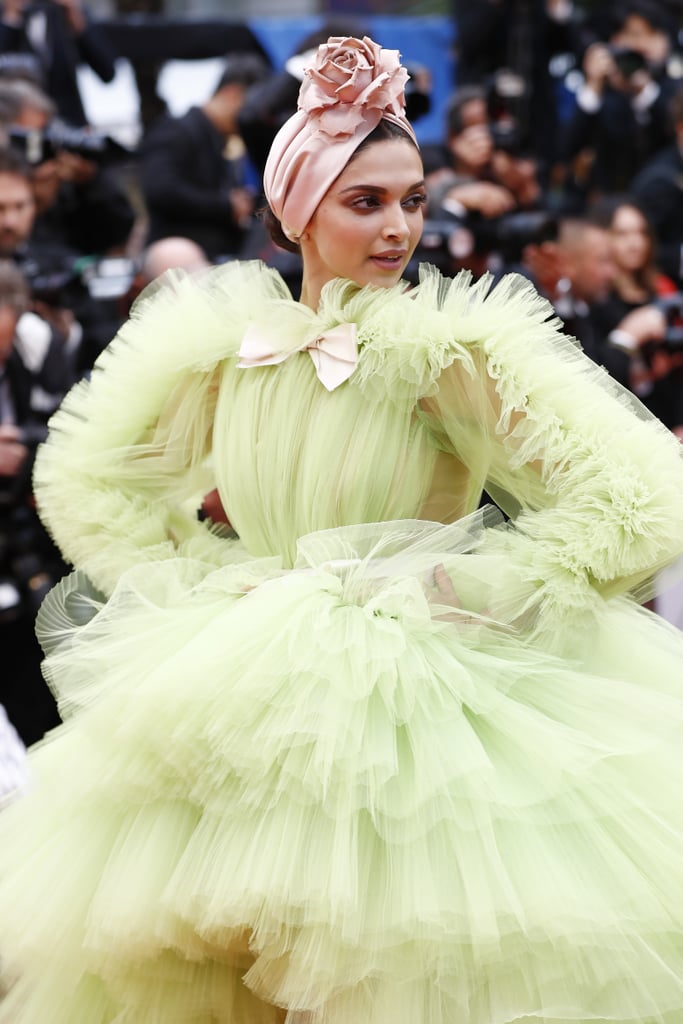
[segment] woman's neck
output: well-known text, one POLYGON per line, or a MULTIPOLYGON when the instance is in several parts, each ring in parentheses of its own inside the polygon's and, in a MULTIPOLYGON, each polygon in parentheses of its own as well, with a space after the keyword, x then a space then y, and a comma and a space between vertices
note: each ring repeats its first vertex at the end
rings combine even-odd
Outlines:
POLYGON ((310 308, 315 312, 318 308, 322 289, 326 281, 307 273, 305 260, 299 301, 310 308))
POLYGON ((318 307, 320 296, 320 290, 316 293, 309 288, 307 288, 305 283, 303 282, 299 299, 300 303, 310 308, 314 311, 316 311, 318 307))
POLYGON ((621 272, 616 277, 614 283, 615 289, 624 301, 632 303, 643 303, 649 301, 650 297, 649 290, 643 281, 635 274, 628 272, 621 272))

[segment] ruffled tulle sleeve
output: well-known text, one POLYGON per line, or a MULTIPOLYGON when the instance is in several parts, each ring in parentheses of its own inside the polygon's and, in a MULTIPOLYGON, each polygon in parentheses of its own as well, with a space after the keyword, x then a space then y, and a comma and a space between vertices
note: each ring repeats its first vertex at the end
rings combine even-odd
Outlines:
POLYGON ((141 562, 185 555, 219 565, 233 558, 230 542, 216 528, 198 520, 197 510, 203 496, 215 486, 210 460, 212 428, 221 364, 235 353, 249 317, 256 289, 276 297, 284 286, 279 278, 256 264, 233 264, 212 270, 200 278, 173 271, 143 293, 121 331, 97 361, 91 376, 72 389, 51 421, 48 440, 38 452, 34 477, 36 499, 41 517, 68 561, 86 572, 96 586, 109 593, 125 568, 141 562))
POLYGON ((440 375, 437 392, 420 402, 436 441, 468 465, 486 472, 486 490, 512 519, 507 529, 489 532, 483 548, 506 553, 511 579, 500 581, 499 594, 503 613, 545 607, 566 613, 573 607, 586 609, 597 592, 605 596, 631 591, 643 597, 648 579, 683 551, 683 450, 675 437, 636 400, 582 353, 576 343, 564 334, 552 308, 524 278, 511 274, 493 288, 486 278, 473 285, 466 274, 450 282, 428 275, 416 300, 437 306, 450 322, 456 342, 467 347, 471 361, 454 360, 440 375))

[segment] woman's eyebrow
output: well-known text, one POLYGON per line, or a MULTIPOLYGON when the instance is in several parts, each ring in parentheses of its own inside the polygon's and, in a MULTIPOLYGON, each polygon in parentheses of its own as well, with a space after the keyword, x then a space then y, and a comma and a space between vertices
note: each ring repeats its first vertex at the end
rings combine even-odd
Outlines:
MULTIPOLYGON (((367 184, 355 184, 353 185, 341 190, 341 194, 360 190, 367 192, 379 194, 388 191, 387 189, 381 186, 367 184)), ((406 193, 421 187, 424 187, 425 183, 424 179, 423 179, 409 186, 405 191, 406 193)))

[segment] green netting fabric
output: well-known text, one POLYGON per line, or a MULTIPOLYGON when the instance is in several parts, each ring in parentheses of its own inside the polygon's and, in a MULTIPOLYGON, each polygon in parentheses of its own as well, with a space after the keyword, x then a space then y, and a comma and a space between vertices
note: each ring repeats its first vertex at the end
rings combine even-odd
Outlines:
POLYGON ((683 1018, 682 635, 635 602, 656 571, 683 551, 683 466, 678 442, 562 335, 548 305, 522 279, 447 281, 427 267, 419 287, 375 291, 338 281, 327 287, 316 314, 294 303, 276 274, 255 264, 233 264, 196 279, 175 275, 141 299, 131 320, 55 417, 35 470, 40 512, 76 569, 48 597, 38 618, 47 674, 67 722, 32 752, 34 791, 0 816, 0 944, 10 993, 0 1006, 1 1024, 279 1024, 318 1024, 679 1024, 683 1018), (321 384, 305 344, 342 322, 356 324, 359 361, 348 381, 329 393, 321 384), (254 325, 286 359, 274 366, 238 367, 241 339, 254 325), (197 522, 196 507, 217 486, 234 531, 197 522), (483 486, 504 511, 477 507, 483 486))

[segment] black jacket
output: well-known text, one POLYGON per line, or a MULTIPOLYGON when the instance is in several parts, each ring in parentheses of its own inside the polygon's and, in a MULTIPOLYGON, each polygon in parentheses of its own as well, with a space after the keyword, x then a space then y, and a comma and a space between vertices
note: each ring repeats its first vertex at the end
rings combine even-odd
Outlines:
POLYGON ((649 218, 658 242, 658 262, 664 272, 683 290, 683 153, 676 144, 668 147, 645 166, 632 182, 631 193, 640 203, 649 218))
POLYGON ((643 113, 641 121, 636 115, 627 94, 612 88, 606 88, 599 109, 589 113, 577 106, 571 116, 561 127, 559 145, 559 159, 568 165, 579 152, 585 149, 593 150, 595 157, 590 170, 589 180, 584 187, 587 195, 592 190, 607 193, 627 191, 633 178, 650 159, 670 143, 671 135, 669 124, 668 105, 672 92, 671 82, 662 81, 660 94, 650 108, 643 113))
POLYGON ((199 107, 193 107, 182 117, 165 116, 157 120, 146 133, 139 151, 140 181, 149 216, 148 243, 169 236, 182 236, 192 239, 200 245, 211 260, 238 253, 244 240, 244 231, 235 221, 229 199, 230 189, 238 185, 231 164, 224 156, 225 138, 217 130, 199 107))
POLYGON ((78 35, 74 34, 67 22, 63 11, 58 5, 50 3, 30 5, 20 26, 13 26, 0 21, 0 54, 33 54, 42 73, 42 87, 57 105, 59 116, 72 125, 85 125, 87 121, 78 85, 77 71, 79 64, 87 64, 105 82, 112 81, 116 70, 115 63, 117 55, 106 36, 95 23, 87 18, 84 32, 78 35), (30 23, 37 18, 45 19, 45 45, 39 49, 31 42, 30 23))

